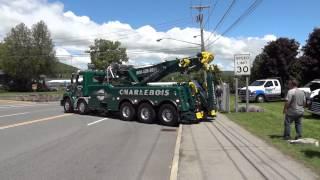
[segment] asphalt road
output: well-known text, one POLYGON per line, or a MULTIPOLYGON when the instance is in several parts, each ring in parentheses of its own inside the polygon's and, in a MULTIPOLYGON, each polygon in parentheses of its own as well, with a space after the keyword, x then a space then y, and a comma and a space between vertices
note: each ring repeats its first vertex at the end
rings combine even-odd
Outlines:
POLYGON ((65 114, 57 102, 53 103, 37 103, 21 102, 0 100, 0 179, 21 179, 25 180, 32 179, 74 179, 78 180, 83 179, 147 179, 160 180, 169 179, 170 171, 175 145, 177 133, 177 128, 164 127, 156 124, 144 124, 136 122, 127 122, 112 118, 89 115, 65 114))

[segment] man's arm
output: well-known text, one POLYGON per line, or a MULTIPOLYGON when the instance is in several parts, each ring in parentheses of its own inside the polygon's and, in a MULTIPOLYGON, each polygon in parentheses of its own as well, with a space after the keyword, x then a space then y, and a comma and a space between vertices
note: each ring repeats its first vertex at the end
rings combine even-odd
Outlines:
POLYGON ((287 108, 288 110, 289 105, 288 101, 286 101, 283 108, 283 114, 286 114, 287 112, 287 108))
POLYGON ((286 102, 285 103, 283 109, 283 114, 286 114, 289 107, 291 103, 292 99, 292 94, 289 90, 285 99, 286 102))

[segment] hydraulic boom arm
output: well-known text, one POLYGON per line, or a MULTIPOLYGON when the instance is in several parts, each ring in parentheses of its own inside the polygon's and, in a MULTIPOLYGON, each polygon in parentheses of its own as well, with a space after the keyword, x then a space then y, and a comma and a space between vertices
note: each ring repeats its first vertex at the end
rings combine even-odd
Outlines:
MULTIPOLYGON (((136 72, 131 74, 136 77, 139 81, 137 84, 141 85, 150 82, 156 82, 160 80, 162 78, 167 75, 175 72, 186 73, 193 71, 197 71, 201 69, 208 70, 209 64, 213 59, 214 58, 212 54, 207 52, 201 52, 203 53, 199 53, 196 57, 192 57, 173 60, 171 61, 167 61, 151 66, 139 68, 132 69, 131 71, 135 71, 136 72)), ((133 76, 132 79, 135 79, 133 76)))

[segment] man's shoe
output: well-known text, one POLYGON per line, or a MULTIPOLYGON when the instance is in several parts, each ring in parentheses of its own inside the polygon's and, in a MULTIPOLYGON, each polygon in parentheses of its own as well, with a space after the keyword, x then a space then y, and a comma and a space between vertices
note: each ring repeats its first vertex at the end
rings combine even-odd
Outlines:
POLYGON ((303 137, 301 136, 297 136, 296 135, 295 140, 301 139, 303 137))
POLYGON ((292 138, 289 136, 285 136, 284 135, 283 140, 290 140, 292 138))

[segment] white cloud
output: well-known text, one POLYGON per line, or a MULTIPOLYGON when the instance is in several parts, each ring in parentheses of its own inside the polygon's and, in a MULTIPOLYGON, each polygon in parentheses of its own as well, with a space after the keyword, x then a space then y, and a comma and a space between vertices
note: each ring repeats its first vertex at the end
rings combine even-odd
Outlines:
MULTIPOLYGON (((199 29, 195 28, 186 28, 182 29, 178 27, 173 28, 165 32, 159 32, 153 26, 148 25, 135 29, 128 24, 117 21, 110 21, 100 24, 96 23, 87 16, 77 16, 74 12, 65 10, 63 4, 59 2, 50 3, 45 0, 0 0, 0 41, 9 32, 11 28, 21 22, 25 23, 29 28, 33 24, 41 20, 45 21, 49 28, 56 46, 56 51, 60 61, 69 64, 82 68, 86 68, 88 62, 90 62, 90 58, 84 55, 84 51, 88 49, 88 46, 92 44, 95 38, 102 38, 121 41, 124 47, 128 48, 129 64, 142 65, 151 64, 178 57, 194 55, 198 52, 199 47, 195 45, 167 39, 157 42, 156 40, 163 37, 172 38, 195 43, 200 43, 200 37, 194 38, 193 36, 199 34, 199 29)), ((214 52, 216 58, 215 62, 224 70, 231 70, 233 67, 233 55, 237 53, 251 53, 253 57, 261 52, 261 48, 269 41, 277 39, 274 35, 266 35, 263 37, 241 37, 237 38, 221 37, 210 47, 209 51, 214 52)), ((210 36, 210 32, 205 32, 206 37, 210 36)), ((214 40, 217 35, 209 40, 214 40)))

